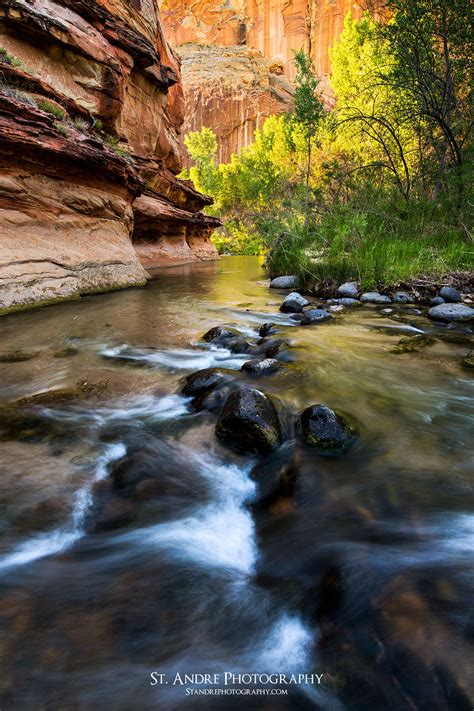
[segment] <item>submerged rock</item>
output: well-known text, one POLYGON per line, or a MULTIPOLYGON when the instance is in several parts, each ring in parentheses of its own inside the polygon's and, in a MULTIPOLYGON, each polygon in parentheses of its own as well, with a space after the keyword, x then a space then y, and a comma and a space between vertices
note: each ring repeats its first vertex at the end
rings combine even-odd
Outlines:
POLYGON ((337 292, 341 297, 345 297, 354 299, 358 299, 357 298, 359 291, 359 286, 358 282, 353 281, 351 282, 347 282, 338 287, 337 292))
POLYGON ((280 366, 279 362, 275 359, 271 358, 256 358, 258 359, 253 359, 246 362, 242 365, 241 370, 252 375, 268 375, 274 373, 279 370, 280 366))
POLYGON ((214 342, 216 341, 223 342, 227 340, 240 337, 241 334, 235 329, 223 326, 216 326, 207 331, 203 336, 203 340, 207 342, 214 342))
POLYGON ((391 303, 391 299, 387 296, 379 293, 380 292, 365 292, 360 298, 361 301, 365 303, 391 303))
POLYGON ((310 325, 323 322, 332 319, 332 315, 324 309, 310 309, 305 311, 301 320, 301 325, 310 325))
POLYGON ((78 354, 80 351, 76 348, 72 346, 67 346, 55 352, 53 355, 54 358, 67 358, 72 357, 78 354))
POLYGON ((429 310, 428 315, 431 319, 449 322, 466 322, 474 319, 474 309, 464 304, 451 303, 449 304, 441 304, 433 307, 429 310))
POLYGON ((393 348, 393 352, 402 354, 405 353, 415 352, 422 348, 435 344, 435 339, 424 334, 416 334, 416 335, 405 337, 400 340, 397 346, 393 348))
POLYGON ((270 288, 289 289, 296 287, 298 284, 298 278, 293 275, 284 275, 286 276, 281 276, 273 278, 270 283, 270 288))
POLYGON ((283 441, 282 427, 276 407, 272 400, 259 390, 246 388, 231 393, 219 413, 215 431, 218 438, 238 452, 267 454, 275 450, 283 441))
POLYGON ((463 360, 462 363, 463 367, 467 368, 468 369, 474 369, 474 352, 470 352, 463 360))
POLYGON ((448 286, 444 286, 440 289, 439 296, 445 300, 445 302, 453 303, 462 302, 462 297, 458 290, 453 287, 448 286))
POLYGON ((261 355, 267 358, 273 358, 278 355, 281 349, 288 347, 288 343, 283 339, 268 339, 264 338, 259 341, 257 345, 250 350, 253 355, 261 355))
POLYGON ((294 313, 301 312, 304 306, 309 305, 309 301, 298 293, 297 292, 293 292, 286 296, 280 307, 280 311, 287 313, 294 313))
POLYGON ((339 313, 343 311, 344 310, 344 306, 341 304, 334 304, 329 307, 329 311, 332 313, 339 313))
POLYGON ((34 358, 38 355, 39 351, 25 351, 17 350, 13 351, 0 353, 0 363, 12 363, 28 361, 34 358))
POLYGON ((316 404, 305 409, 301 414, 299 418, 299 430, 302 437, 306 443, 324 452, 328 453, 341 451, 347 448, 354 440, 353 434, 349 426, 342 417, 338 415, 327 406, 320 404, 316 404))

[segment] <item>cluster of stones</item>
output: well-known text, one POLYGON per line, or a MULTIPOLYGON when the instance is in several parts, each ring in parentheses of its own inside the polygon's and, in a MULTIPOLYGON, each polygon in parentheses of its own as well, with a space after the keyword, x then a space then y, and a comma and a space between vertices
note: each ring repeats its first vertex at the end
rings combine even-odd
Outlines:
MULTIPOLYGON (((182 383, 182 393, 191 398, 191 407, 196 411, 206 410, 217 414, 215 432, 218 439, 239 453, 248 454, 270 455, 296 434, 301 441, 315 448, 321 453, 337 454, 343 452, 355 439, 352 429, 344 419, 325 405, 316 404, 295 415, 280 401, 251 386, 234 371, 216 368, 207 368, 188 375, 182 383)), ((284 341, 265 337, 274 332, 274 324, 266 323, 260 329, 261 339, 254 345, 247 343, 236 330, 222 326, 213 327, 203 337, 204 341, 225 347, 234 352, 256 352, 264 355, 245 362, 241 369, 242 373, 257 376, 275 373, 281 366, 276 357, 268 357, 269 348, 273 356, 281 357, 280 348, 288 346, 284 341)), ((300 296, 300 306, 305 300, 300 296)))
MULTIPOLYGON (((390 294, 373 291, 361 293, 359 282, 351 281, 340 285, 335 296, 327 300, 328 309, 321 308, 315 309, 296 291, 289 294, 285 299, 281 307, 281 311, 291 314, 304 325, 315 323, 331 318, 331 312, 337 312, 342 310, 346 307, 352 307, 364 304, 386 305, 393 304, 410 304, 416 301, 416 297, 405 291, 396 291, 390 294)), ((455 288, 451 286, 443 286, 440 290, 438 295, 431 299, 428 317, 434 320, 448 322, 467 322, 474 319, 474 309, 467 303, 463 303, 463 295, 455 288)), ((294 276, 282 276, 271 280, 270 288, 291 289, 298 287, 298 279, 294 276)))

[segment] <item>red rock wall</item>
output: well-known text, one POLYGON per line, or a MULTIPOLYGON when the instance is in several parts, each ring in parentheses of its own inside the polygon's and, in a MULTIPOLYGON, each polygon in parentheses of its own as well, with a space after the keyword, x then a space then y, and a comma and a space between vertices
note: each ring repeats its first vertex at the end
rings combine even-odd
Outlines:
POLYGON ((232 153, 251 142, 255 128, 260 126, 268 115, 287 110, 291 105, 291 82, 295 74, 293 51, 304 48, 313 56, 316 73, 322 78, 321 87, 327 102, 332 101, 328 78, 330 67, 329 49, 343 28, 344 17, 349 13, 358 18, 362 13, 361 2, 348 0, 233 0, 224 4, 215 0, 164 0, 161 6, 164 26, 168 39, 182 57, 186 105, 184 131, 197 130, 206 125, 216 132, 219 140, 220 160, 227 161, 232 153), (244 61, 243 50, 253 60, 244 61), (254 76, 249 80, 251 70, 254 76), (228 69, 223 70, 227 61, 228 69))
POLYGON ((162 240, 169 248, 154 261, 146 260, 146 267, 218 256, 209 241, 209 233, 219 222, 198 212, 210 201, 174 176, 181 168, 183 152, 181 130, 185 110, 178 59, 164 39, 157 0, 1 0, 0 5, 0 47, 8 53, 0 56, 0 310, 79 295, 83 293, 141 283, 149 277, 140 261, 141 245, 147 241, 158 246, 162 240), (155 209, 137 233, 142 220, 140 199, 143 194, 155 209), (196 239, 202 232, 202 244, 195 248, 196 239), (183 239, 189 248, 183 253, 183 239))

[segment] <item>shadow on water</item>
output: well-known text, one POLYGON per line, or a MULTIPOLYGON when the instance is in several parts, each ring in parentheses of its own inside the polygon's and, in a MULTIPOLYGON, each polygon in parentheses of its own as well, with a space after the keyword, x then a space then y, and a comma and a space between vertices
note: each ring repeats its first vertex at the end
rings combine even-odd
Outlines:
POLYGON ((471 666, 474 625, 472 426, 472 379, 460 365, 469 333, 449 338, 420 315, 410 324, 392 322, 374 306, 347 311, 321 327, 301 328, 277 310, 282 296, 266 288, 257 258, 228 258, 216 263, 164 270, 145 288, 99 296, 2 318, 2 351, 35 351, 29 361, 2 362, 1 425, 11 418, 0 443, 2 516, 0 549, 1 707, 19 709, 313 709, 470 709, 474 685, 471 666), (192 412, 189 399, 179 394, 181 377, 199 368, 220 366, 237 372, 247 356, 201 343, 202 333, 223 322, 253 341, 260 325, 273 320, 280 338, 288 342, 293 359, 256 385, 297 411, 320 401, 341 412, 358 427, 358 442, 341 457, 319 457, 313 450, 291 443, 264 461, 234 455, 215 440, 213 414, 192 412), (188 696, 184 685, 149 685, 153 670, 173 678, 176 673, 247 673, 324 674, 322 683, 290 686, 287 695, 263 696, 265 685, 244 685, 262 691, 262 696, 188 696), (411 331, 431 334, 428 348, 398 354, 393 347, 411 331), (22 399, 20 410, 12 410, 12 402, 22 399), (50 389, 60 395, 44 399, 50 389))

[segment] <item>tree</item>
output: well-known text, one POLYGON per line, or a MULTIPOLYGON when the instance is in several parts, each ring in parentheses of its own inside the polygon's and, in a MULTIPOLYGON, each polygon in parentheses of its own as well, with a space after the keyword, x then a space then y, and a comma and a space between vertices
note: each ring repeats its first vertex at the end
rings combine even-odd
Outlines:
POLYGON ((310 192, 311 163, 312 143, 319 124, 324 114, 323 104, 317 92, 319 81, 314 74, 312 60, 302 49, 294 53, 297 72, 295 82, 294 108, 293 119, 302 126, 306 143, 307 157, 305 173, 305 226, 308 227, 310 215, 310 202, 309 198, 310 192))
POLYGON ((467 0, 388 0, 388 9, 393 15, 393 20, 380 28, 382 36, 389 46, 393 61, 383 78, 394 90, 402 92, 408 96, 407 113, 413 122, 422 122, 428 129, 432 147, 438 158, 438 172, 437 189, 450 165, 454 166, 459 188, 459 205, 462 201, 464 153, 472 127, 473 31, 471 1, 467 0))

